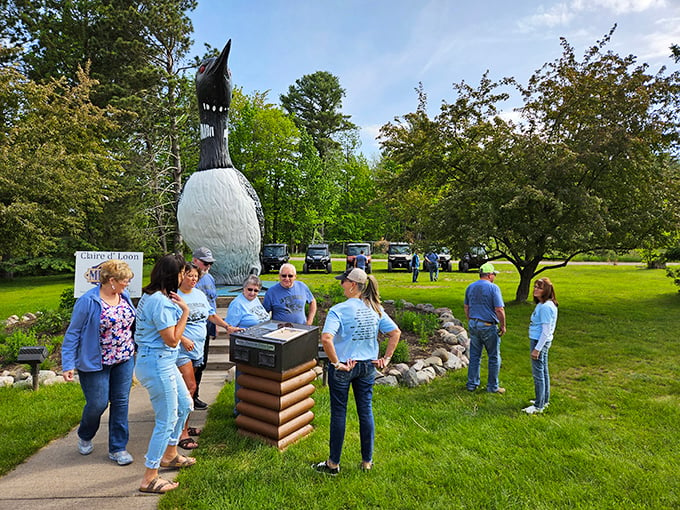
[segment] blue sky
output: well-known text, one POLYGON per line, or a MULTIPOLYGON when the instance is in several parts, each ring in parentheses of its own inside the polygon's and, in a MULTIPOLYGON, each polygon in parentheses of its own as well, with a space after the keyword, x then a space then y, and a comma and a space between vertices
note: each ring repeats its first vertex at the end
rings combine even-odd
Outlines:
POLYGON ((608 48, 622 55, 633 54, 656 70, 663 64, 674 70, 678 68, 669 57, 671 43, 680 44, 680 0, 559 0, 549 1, 513 0, 488 0, 481 2, 446 0, 415 1, 411 0, 201 0, 193 14, 195 54, 202 54, 204 42, 220 48, 231 38, 232 46, 229 62, 235 84, 248 93, 269 90, 269 100, 274 103, 300 76, 326 70, 338 76, 346 93, 342 109, 362 131, 362 152, 370 157, 378 153, 378 144, 374 139, 380 127, 394 118, 415 110, 417 103, 415 89, 421 81, 427 94, 430 114, 436 114, 442 100, 453 101, 452 83, 464 80, 475 87, 484 72, 489 69, 491 80, 513 75, 523 84, 535 69, 561 56, 560 37, 565 37, 581 56, 585 49, 604 36, 616 23, 618 27, 608 48))

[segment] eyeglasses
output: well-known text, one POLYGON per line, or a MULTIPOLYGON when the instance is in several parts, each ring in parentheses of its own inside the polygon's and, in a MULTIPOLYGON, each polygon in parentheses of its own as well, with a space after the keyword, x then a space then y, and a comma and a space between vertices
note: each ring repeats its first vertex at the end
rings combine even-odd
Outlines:
POLYGON ((297 275, 289 274, 281 274, 280 277, 283 278, 293 278, 297 275))
POLYGON ((252 292, 259 293, 260 289, 256 288, 246 288, 247 291, 252 292))

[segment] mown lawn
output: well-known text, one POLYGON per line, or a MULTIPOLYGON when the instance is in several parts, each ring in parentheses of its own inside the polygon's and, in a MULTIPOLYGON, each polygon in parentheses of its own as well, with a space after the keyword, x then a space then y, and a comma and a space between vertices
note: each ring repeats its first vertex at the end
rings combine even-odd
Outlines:
MULTIPOLYGON (((532 306, 508 304, 508 334, 503 337, 501 383, 508 391, 504 396, 465 392, 465 370, 452 373, 418 389, 376 387, 374 403, 377 429, 374 471, 365 474, 359 470, 358 424, 351 406, 340 476, 332 478, 311 471, 310 464, 325 459, 328 453, 329 406, 327 389, 319 386, 314 396, 315 432, 283 452, 237 435, 231 414, 234 387, 227 385, 209 412, 209 420, 196 454, 200 463, 180 475, 181 487, 160 499, 160 508, 263 508, 476 508, 493 509, 520 508, 677 508, 680 504, 678 424, 680 420, 680 350, 677 332, 680 326, 680 295, 663 271, 651 271, 628 265, 574 265, 546 273, 554 281, 561 310, 550 359, 553 387, 551 406, 544 415, 526 416, 521 411, 533 394, 526 333, 532 306)), ((416 285, 405 272, 386 273, 382 261, 376 264, 383 299, 400 299, 450 307, 457 317, 463 317, 462 299, 465 286, 477 278, 476 274, 440 273, 440 281, 431 283, 424 272, 416 285)), ((31 406, 31 391, 9 398, 10 390, 0 397, 0 414, 6 424, 21 415, 20 409, 10 415, 6 406, 31 406)), ((497 279, 508 302, 512 300, 518 280, 509 265, 498 264, 502 272, 497 279)), ((329 274, 299 275, 313 289, 339 284, 329 274)), ((77 396, 61 397, 51 400, 63 408, 66 400, 77 411, 71 419, 76 424, 82 403, 77 396)), ((9 439, 5 427, 0 427, 0 444, 16 445, 16 428, 9 439)), ((21 423, 21 429, 38 425, 21 423)), ((35 451, 39 444, 21 452, 35 451)))
MULTIPOLYGON (((573 266, 549 273, 560 301, 560 317, 551 355, 553 394, 551 406, 543 416, 526 416, 520 410, 533 395, 526 334, 531 305, 508 305, 509 333, 503 338, 501 382, 509 392, 504 396, 465 392, 465 371, 454 372, 426 387, 415 389, 377 387, 374 404, 377 424, 375 468, 370 474, 359 471, 358 424, 351 410, 340 476, 333 478, 313 472, 308 465, 326 458, 328 451, 329 406, 327 389, 319 386, 315 394, 315 432, 282 453, 236 434, 232 416, 233 388, 229 384, 212 407, 195 468, 181 474, 181 488, 161 498, 160 508, 497 508, 676 508, 680 505, 679 462, 680 385, 677 372, 680 356, 676 332, 680 324, 680 296, 662 271, 649 271, 633 266, 573 266)), ((463 290, 476 274, 441 273, 439 282, 431 283, 425 273, 414 286, 406 273, 377 272, 384 298, 447 305, 461 318, 463 290)), ((504 272, 496 278, 509 302, 513 298, 517 279, 508 265, 499 265, 504 272)), ((300 275, 313 288, 336 283, 327 274, 300 275)))

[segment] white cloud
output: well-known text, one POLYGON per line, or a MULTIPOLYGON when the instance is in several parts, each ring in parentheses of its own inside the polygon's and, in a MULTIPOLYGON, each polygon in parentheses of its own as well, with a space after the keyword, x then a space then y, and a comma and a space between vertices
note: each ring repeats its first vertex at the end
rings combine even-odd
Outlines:
POLYGON ((567 2, 559 2, 548 7, 540 6, 535 14, 519 20, 518 24, 521 30, 525 32, 542 27, 549 27, 568 26, 577 15, 588 15, 601 9, 619 15, 642 12, 653 9, 663 8, 667 6, 667 0, 572 0, 567 2))

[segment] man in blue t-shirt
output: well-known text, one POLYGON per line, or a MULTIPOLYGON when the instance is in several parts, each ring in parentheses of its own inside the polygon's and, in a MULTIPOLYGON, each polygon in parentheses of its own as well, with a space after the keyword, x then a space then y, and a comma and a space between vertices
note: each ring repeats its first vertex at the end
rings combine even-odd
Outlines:
POLYGON ((430 277, 430 281, 438 281, 439 265, 439 258, 438 254, 434 251, 430 251, 426 256, 426 260, 428 261, 428 266, 430 277))
POLYGON ((367 258, 364 253, 364 250, 361 250, 359 255, 355 256, 354 267, 361 269, 365 271, 366 269, 367 262, 367 258))
POLYGON ((464 308, 468 323, 470 342, 470 353, 466 388, 470 391, 474 391, 480 384, 480 369, 482 350, 486 349, 488 357, 488 380, 486 390, 492 393, 504 394, 506 389, 499 386, 498 377, 501 363, 500 348, 501 337, 506 331, 506 319, 503 299, 500 289, 494 282, 497 272, 491 263, 484 263, 480 269, 479 279, 468 286, 465 292, 464 308))
POLYGON ((296 280, 296 270, 293 265, 288 263, 282 265, 279 271, 279 282, 266 291, 263 306, 267 311, 272 313, 272 320, 286 322, 311 325, 315 316, 317 308, 317 301, 305 283, 296 280), (307 314, 305 314, 305 304, 309 304, 307 314))

